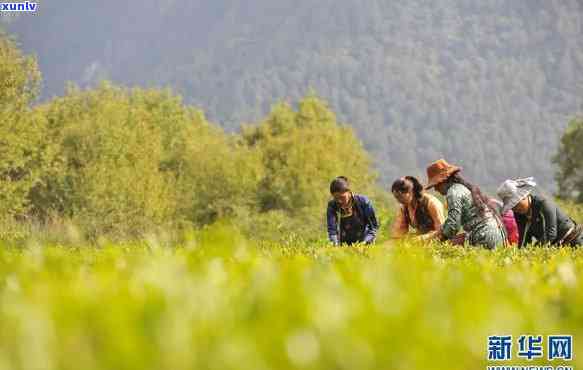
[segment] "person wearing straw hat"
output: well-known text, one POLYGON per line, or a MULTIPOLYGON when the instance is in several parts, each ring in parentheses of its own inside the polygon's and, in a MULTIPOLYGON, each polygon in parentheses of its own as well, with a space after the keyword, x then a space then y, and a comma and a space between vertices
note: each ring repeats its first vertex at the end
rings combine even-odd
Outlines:
POLYGON ((449 240, 458 241, 458 232, 462 227, 465 232, 463 240, 471 245, 484 247, 488 249, 493 249, 500 245, 507 245, 507 238, 505 229, 498 215, 488 204, 488 200, 481 192, 479 188, 466 181, 460 174, 462 168, 450 164, 442 158, 428 166, 427 171, 428 182, 425 189, 435 188, 442 195, 446 196, 448 208, 447 216, 437 237, 442 240, 449 240))
POLYGON ((497 192, 503 203, 502 212, 513 209, 519 232, 519 248, 532 243, 535 238, 537 244, 565 245, 576 246, 583 246, 583 226, 576 223, 551 201, 538 194, 532 194, 537 185, 533 177, 517 179, 508 179, 501 184, 497 192))

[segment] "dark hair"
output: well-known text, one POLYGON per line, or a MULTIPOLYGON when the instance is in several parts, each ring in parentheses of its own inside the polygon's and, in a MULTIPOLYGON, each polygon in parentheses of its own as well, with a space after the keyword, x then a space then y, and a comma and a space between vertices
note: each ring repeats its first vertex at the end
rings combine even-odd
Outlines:
POLYGON ((459 172, 456 172, 447 179, 447 182, 452 183, 456 183, 460 184, 464 186, 470 190, 472 195, 472 200, 482 216, 489 210, 493 210, 488 204, 488 198, 483 195, 479 187, 467 181, 461 176, 459 172))
POLYGON ((424 188, 421 184, 418 179, 412 176, 406 176, 398 179, 393 182, 391 189, 392 192, 398 191, 400 192, 404 192, 412 190, 416 199, 421 199, 424 188))
MULTIPOLYGON (((426 233, 432 231, 435 227, 434 222, 429 213, 428 204, 423 198, 423 194, 424 188, 421 184, 418 179, 412 176, 407 176, 397 179, 393 184, 391 190, 393 192, 397 191, 402 192, 409 191, 413 191, 414 198, 419 202, 420 206, 415 209, 415 217, 417 221, 417 229, 422 233, 426 233)), ((411 223, 409 212, 403 208, 402 211, 405 218, 410 225, 411 223)))
POLYGON ((343 176, 339 176, 333 180, 330 184, 330 193, 333 194, 338 192, 342 193, 350 190, 349 182, 347 177, 343 176))

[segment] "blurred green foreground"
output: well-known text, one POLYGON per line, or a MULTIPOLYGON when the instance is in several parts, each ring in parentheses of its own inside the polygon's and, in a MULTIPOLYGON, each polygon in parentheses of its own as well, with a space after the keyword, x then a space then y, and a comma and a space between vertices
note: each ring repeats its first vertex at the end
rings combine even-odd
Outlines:
MULTIPOLYGON (((153 239, 129 245, 102 245, 98 248, 32 244, 26 247, 0 247, 0 369, 85 369, 220 369, 482 369, 494 364, 487 361, 487 335, 573 334, 574 369, 583 367, 583 293, 583 250, 564 249, 500 250, 494 252, 406 242, 344 249, 290 240, 281 244, 247 242, 229 229, 217 228, 188 236, 181 243, 165 243, 153 239)), ((505 365, 527 363, 514 358, 505 365)), ((543 361, 530 364, 562 365, 543 361)))

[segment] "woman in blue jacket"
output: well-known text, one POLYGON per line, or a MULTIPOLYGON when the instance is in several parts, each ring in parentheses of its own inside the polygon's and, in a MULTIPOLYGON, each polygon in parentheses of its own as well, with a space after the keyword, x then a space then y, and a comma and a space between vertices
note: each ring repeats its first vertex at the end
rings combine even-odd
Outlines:
POLYGON ((361 243, 370 244, 374 242, 379 226, 372 203, 367 197, 359 194, 354 194, 350 189, 348 178, 341 176, 333 180, 330 185, 330 192, 334 199, 329 201, 327 209, 327 217, 328 235, 330 242, 335 245, 361 243))

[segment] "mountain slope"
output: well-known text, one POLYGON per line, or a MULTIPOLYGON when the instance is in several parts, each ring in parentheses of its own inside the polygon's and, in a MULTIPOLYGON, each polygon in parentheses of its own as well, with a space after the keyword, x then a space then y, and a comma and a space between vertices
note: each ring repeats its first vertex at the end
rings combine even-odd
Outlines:
POLYGON ((352 125, 374 156, 385 182, 406 173, 421 174, 427 163, 441 156, 464 167, 469 178, 490 188, 507 177, 533 175, 548 189, 554 188, 551 158, 557 148, 558 138, 570 117, 583 109, 583 4, 575 0, 556 2, 528 0, 475 2, 452 0, 429 1, 415 0, 402 4, 377 0, 269 1, 265 0, 127 1, 125 5, 94 1, 78 2, 70 0, 43 4, 36 15, 19 17, 9 24, 9 30, 18 35, 24 50, 37 53, 46 82, 43 97, 61 94, 67 79, 86 87, 105 77, 129 85, 170 86, 207 112, 211 119, 232 130, 241 123, 259 121, 278 99, 294 101, 312 89, 328 100, 342 121, 352 125))

